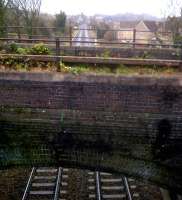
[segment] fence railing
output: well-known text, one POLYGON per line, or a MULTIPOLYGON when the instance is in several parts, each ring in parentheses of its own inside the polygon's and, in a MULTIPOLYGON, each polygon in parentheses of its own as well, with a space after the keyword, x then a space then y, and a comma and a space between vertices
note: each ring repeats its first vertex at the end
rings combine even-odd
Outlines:
MULTIPOLYGON (((116 48, 130 48, 128 49, 134 48, 132 49, 141 48, 157 48, 164 49, 169 48, 173 49, 174 48, 178 48, 181 56, 181 61, 182 59, 182 44, 171 44, 173 43, 165 44, 159 43, 153 42, 155 43, 149 42, 145 42, 145 38, 139 37, 141 38, 137 38, 137 34, 139 34, 139 32, 148 34, 149 31, 137 31, 136 29, 132 30, 129 30, 132 32, 131 36, 133 36, 131 38, 117 39, 111 41, 104 39, 98 39, 98 37, 96 37, 96 32, 94 37, 93 31, 98 31, 95 29, 86 29, 70 28, 68 34, 66 35, 54 37, 47 37, 39 35, 35 35, 30 38, 25 37, 25 35, 19 35, 22 37, 12 37, 0 38, 0 42, 8 43, 8 44, 13 42, 22 45, 26 46, 31 45, 38 43, 43 43, 50 47, 54 49, 55 56, 60 56, 61 48, 65 46, 72 47, 102 47, 107 49, 107 47, 116 48), (127 42, 123 41, 124 39, 128 40, 127 42), (91 33, 87 32, 91 30, 91 33), (35 38, 38 37, 40 38, 35 38)), ((34 27, 34 29, 57 29, 54 27, 34 27)), ((128 30, 124 30, 115 29, 111 30, 105 30, 108 31, 123 32, 128 30)), ((158 34, 172 34, 169 32, 158 32, 158 34)), ((14 26, 12 27, 7 27, 12 29, 17 28, 25 28, 23 27, 18 27, 14 26)), ((60 61, 59 57, 57 61, 58 62, 60 61)))
POLYGON ((14 37, 20 39, 31 39, 38 39, 42 38, 47 39, 51 39, 56 37, 60 37, 65 39, 69 39, 71 41, 75 39, 73 38, 83 38, 85 37, 80 37, 80 35, 86 35, 83 33, 87 33, 89 37, 86 37, 90 40, 95 40, 100 41, 104 40, 104 42, 114 42, 112 41, 123 43, 137 43, 150 44, 171 45, 173 44, 172 37, 172 33, 167 31, 150 31, 134 29, 99 29, 99 30, 95 28, 80 28, 70 27, 67 31, 63 33, 59 31, 59 28, 55 27, 32 27, 33 32, 32 33, 32 34, 26 34, 26 31, 27 27, 21 26, 12 26, 2 27, 0 26, 1 30, 2 28, 6 29, 6 36, 11 38, 14 37), (107 37, 107 35, 110 31, 111 35, 107 37), (81 32, 84 34, 77 34, 81 32))
MULTIPOLYGON (((130 47, 128 48, 134 47, 132 48, 139 47, 144 47, 163 48, 181 48, 182 46, 182 44, 164 44, 148 43, 144 43, 136 42, 134 39, 134 42, 130 42, 126 43, 126 42, 113 41, 99 40, 87 37, 76 37, 72 38, 66 37, 55 37, 57 38, 45 39, 37 39, 19 38, 0 38, 0 41, 3 41, 9 43, 9 42, 22 43, 31 43, 29 44, 41 42, 47 44, 54 43, 56 47, 56 43, 60 42, 60 45, 67 45, 71 46, 75 44, 77 45, 75 46, 81 46, 84 44, 93 44, 98 46, 101 45, 116 45, 122 47, 130 47)), ((141 38, 140 40, 142 40, 141 38)))
MULTIPOLYGON (((99 47, 103 48, 107 51, 108 50, 116 48, 116 49, 120 48, 129 49, 141 49, 142 51, 143 47, 145 50, 153 48, 167 49, 171 49, 172 50, 175 48, 179 49, 178 50, 178 54, 180 54, 182 60, 182 45, 180 44, 171 45, 169 44, 163 44, 163 45, 148 43, 148 44, 133 42, 127 44, 122 42, 117 42, 98 41, 92 40, 89 38, 84 38, 84 40, 83 41, 81 37, 71 38, 67 38, 57 37, 53 39, 29 39, 9 38, 0 38, 0 42, 4 42, 8 44, 12 43, 16 43, 23 46, 23 47, 30 46, 31 46, 37 43, 43 43, 50 48, 53 49, 53 53, 57 56, 60 56, 61 52, 61 50, 65 48, 66 47, 70 47, 72 50, 72 46, 75 52, 77 48, 78 47, 84 47, 83 49, 84 49, 88 50, 94 46, 95 51, 97 51, 95 48, 99 48, 99 47)), ((79 49, 83 51, 82 49, 83 48, 79 48, 79 49)), ((74 55, 77 55, 76 51, 74 55)))

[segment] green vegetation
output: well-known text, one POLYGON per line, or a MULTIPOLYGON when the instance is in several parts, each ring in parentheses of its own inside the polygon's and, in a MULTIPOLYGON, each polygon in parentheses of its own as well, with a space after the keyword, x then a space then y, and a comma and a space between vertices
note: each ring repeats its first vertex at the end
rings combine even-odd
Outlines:
POLYGON ((66 12, 60 11, 60 13, 55 15, 55 25, 58 31, 62 33, 64 33, 66 26, 66 21, 67 17, 65 13, 66 12))
POLYGON ((140 58, 146 59, 150 59, 151 57, 150 53, 148 51, 144 51, 142 57, 140 58))
POLYGON ((38 43, 40 44, 36 44, 31 48, 30 49, 30 54, 32 54, 35 55, 33 54, 38 55, 49 55, 51 53, 50 49, 43 44, 44 43, 38 43))
MULTIPOLYGON (((70 73, 75 75, 84 74, 104 74, 127 75, 158 75, 162 74, 166 75, 175 74, 181 74, 180 68, 169 67, 149 66, 136 66, 114 65, 92 64, 66 64, 61 61, 58 67, 55 62, 41 61, 34 61, 28 58, 26 59, 22 57, 6 56, 0 56, 0 70, 3 71, 37 71, 35 72, 42 71, 51 72, 70 73)), ((23 48, 18 46, 18 45, 14 43, 9 45, 7 49, 7 53, 13 53, 23 55, 33 54, 40 55, 47 55, 51 53, 51 52, 43 43, 37 44, 30 48, 23 48)), ((105 56, 108 56, 109 52, 105 52, 105 56)), ((146 58, 150 55, 145 55, 146 58)))
POLYGON ((76 75, 81 74, 106 74, 125 75, 147 75, 145 74, 151 75, 155 75, 164 74, 168 75, 178 73, 180 73, 180 70, 178 68, 166 67, 148 66, 137 66, 131 67, 123 65, 108 66, 102 65, 87 65, 83 64, 71 65, 68 66, 61 62, 59 71, 63 73, 71 73, 76 75))
POLYGON ((6 35, 7 19, 6 21, 7 17, 7 14, 8 8, 10 1, 11 0, 0 0, 0 37, 4 37, 6 35))
MULTIPOLYGON (((3 56, 1 57, 0 58, 0 69, 3 70, 10 70, 25 71, 29 71, 35 69, 39 71, 39 70, 43 70, 48 69, 46 70, 51 71, 56 68, 54 62, 36 61, 32 61, 29 59, 19 58, 12 56, 3 56)), ((50 55, 51 53, 50 49, 45 45, 42 43, 36 44, 32 47, 26 48, 21 47, 15 43, 12 43, 8 45, 0 44, 0 51, 3 53, 11 54, 28 55, 50 55)))
POLYGON ((176 35, 174 38, 174 44, 178 45, 182 45, 182 35, 176 35))
POLYGON ((61 62, 60 65, 59 71, 63 73, 71 73, 76 75, 89 72, 90 71, 89 67, 88 67, 84 65, 70 66, 68 66, 61 62))
POLYGON ((101 55, 101 57, 107 58, 111 57, 110 54, 111 56, 111 52, 109 50, 105 50, 101 55))
POLYGON ((6 70, 4 71, 41 71, 45 70, 50 71, 56 71, 55 63, 51 62, 45 62, 31 61, 31 60, 27 58, 28 59, 13 57, 14 56, 10 56, 8 57, 0 57, 0 70, 2 71, 6 70))
POLYGON ((0 58, 0 70, 17 71, 40 71, 55 72, 59 72, 64 74, 69 73, 76 75, 83 74, 103 74, 128 75, 158 75, 162 74, 166 75, 177 74, 181 73, 179 69, 177 68, 168 67, 146 66, 135 66, 130 67, 122 65, 113 66, 95 65, 86 65, 82 64, 74 65, 65 65, 64 63, 60 63, 60 65, 58 69, 55 64, 56 63, 50 62, 44 62, 32 61, 28 59, 25 59, 9 57, 10 58, 0 58))
POLYGON ((44 44, 42 43, 35 44, 33 47, 25 48, 21 47, 15 43, 11 43, 11 44, 5 47, 6 53, 20 54, 23 55, 50 55, 51 53, 50 49, 44 44))

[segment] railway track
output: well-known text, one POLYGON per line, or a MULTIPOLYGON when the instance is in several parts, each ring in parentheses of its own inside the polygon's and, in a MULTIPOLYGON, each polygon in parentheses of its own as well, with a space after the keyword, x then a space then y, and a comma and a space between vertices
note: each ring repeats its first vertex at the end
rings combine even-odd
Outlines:
POLYGON ((89 183, 88 185, 89 195, 89 199, 92 200, 118 200, 120 199, 125 200, 131 200, 135 199, 135 200, 139 199, 139 195, 136 191, 136 185, 134 180, 132 179, 128 179, 125 177, 119 177, 115 175, 109 173, 99 172, 88 172, 89 180, 88 178, 89 183))
POLYGON ((22 200, 36 200, 34 199, 41 200, 61 200, 63 199, 67 192, 67 185, 68 174, 67 176, 68 169, 63 168, 59 167, 60 168, 32 168, 32 170, 28 180, 24 194, 22 200))
MULTIPOLYGON (((32 168, 22 200, 33 200, 37 199, 42 200, 64 200, 69 199, 70 195, 68 193, 69 188, 68 184, 69 180, 69 170, 64 168, 32 168)), ((87 199, 94 200, 138 200, 141 198, 137 192, 137 187, 134 179, 128 179, 125 177, 102 172, 97 172, 87 171, 87 179, 88 183, 87 194, 87 199)), ((73 183, 73 187, 75 187, 77 183, 73 183)), ((74 196, 74 194, 71 195, 74 196)))
POLYGON ((95 45, 94 41, 96 40, 90 39, 89 34, 87 27, 87 25, 85 24, 81 26, 80 29, 75 36, 74 38, 73 36, 73 41, 75 46, 85 46, 83 47, 88 46, 95 46, 95 45))

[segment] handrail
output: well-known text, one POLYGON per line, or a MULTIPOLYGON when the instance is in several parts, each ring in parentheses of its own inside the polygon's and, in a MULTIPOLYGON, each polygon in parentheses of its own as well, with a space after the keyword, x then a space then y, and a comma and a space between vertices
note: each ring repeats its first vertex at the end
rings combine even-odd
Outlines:
MULTIPOLYGON (((165 47, 178 48, 182 48, 182 45, 180 44, 159 44, 147 43, 129 42, 113 42, 103 41, 99 41, 95 39, 93 40, 89 38, 86 39, 90 39, 88 41, 82 40, 77 41, 76 39, 75 41, 73 37, 71 40, 72 43, 81 43, 86 44, 84 43, 94 44, 117 45, 123 45, 140 46, 144 46, 161 47, 165 47)), ((56 43, 56 39, 32 39, 14 38, 0 38, 0 41, 7 41, 24 42, 28 42, 32 43, 33 42, 56 43)), ((65 39, 63 40, 58 37, 55 38, 59 38, 59 42, 62 43, 70 43, 70 39, 65 39)), ((144 39, 139 39, 142 40, 144 39)))
MULTIPOLYGON (((99 30, 106 31, 129 31, 133 32, 134 29, 138 32, 150 32, 152 31, 140 30, 134 28, 132 28, 126 29, 128 28, 123 28, 117 29, 119 28, 114 28, 112 29, 101 29, 99 30)), ((0 28, 9 29, 18 29, 18 28, 20 29, 27 28, 25 29, 30 28, 30 26, 27 27, 23 26, 0 26, 0 28)), ((78 28, 72 27, 72 30, 82 30, 95 31, 98 29, 94 28, 78 28)), ((33 25, 32 29, 60 29, 57 27, 34 27, 33 25)), ((157 31, 157 33, 166 34, 172 34, 172 32, 168 31, 157 31)))

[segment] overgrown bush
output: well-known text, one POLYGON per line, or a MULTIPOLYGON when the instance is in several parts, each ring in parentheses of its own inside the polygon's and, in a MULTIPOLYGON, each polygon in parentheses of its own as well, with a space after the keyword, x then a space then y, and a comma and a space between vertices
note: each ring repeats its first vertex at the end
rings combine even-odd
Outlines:
POLYGON ((21 47, 18 44, 14 43, 10 43, 12 44, 8 45, 7 51, 8 53, 19 54, 24 55, 28 54, 37 55, 48 55, 50 54, 50 50, 49 48, 45 46, 46 45, 42 43, 36 44, 32 47, 25 48, 21 47))
POLYGON ((58 69, 57 67, 57 71, 59 72, 66 73, 71 73, 77 75, 82 73, 86 73, 90 71, 90 70, 87 66, 83 65, 69 66, 65 65, 63 62, 60 62, 60 65, 58 69))
POLYGON ((177 45, 182 45, 182 35, 177 35, 179 36, 175 36, 174 39, 174 44, 177 45))
POLYGON ((55 64, 54 62, 40 61, 34 61, 27 58, 27 59, 19 57, 9 56, 0 56, 0 68, 3 69, 12 70, 25 71, 29 71, 31 69, 36 69, 36 68, 40 70, 44 70, 55 71, 56 69, 55 64))
POLYGON ((25 55, 29 53, 29 48, 25 48, 19 47, 19 45, 15 43, 12 43, 8 46, 7 51, 9 53, 18 54, 25 55))
POLYGON ((29 49, 19 47, 16 52, 18 54, 25 55, 29 53, 29 49))
POLYGON ((9 46, 8 51, 11 53, 17 53, 17 49, 20 47, 15 43, 11 43, 9 46))
POLYGON ((112 53, 108 50, 104 50, 104 51, 101 55, 101 57, 108 58, 112 56, 110 54, 112 53))
POLYGON ((49 48, 44 45, 46 44, 40 43, 39 44, 35 44, 30 50, 30 54, 37 55, 49 55, 50 53, 50 49, 49 48))

